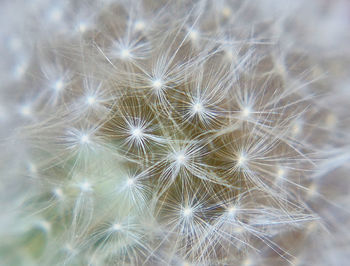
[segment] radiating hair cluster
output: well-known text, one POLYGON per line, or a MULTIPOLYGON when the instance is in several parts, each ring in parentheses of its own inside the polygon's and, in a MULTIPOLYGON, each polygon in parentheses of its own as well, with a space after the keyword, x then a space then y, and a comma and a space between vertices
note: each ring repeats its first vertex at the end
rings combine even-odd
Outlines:
POLYGON ((4 1, 1 21, 7 21, 0 34, 4 42, 0 49, 3 54, 0 71, 2 87, 0 94, 1 151, 0 216, 0 259, 4 265, 172 265, 176 266, 203 265, 346 265, 350 252, 348 176, 350 159, 349 112, 350 36, 346 30, 350 25, 350 6, 346 1, 210 0, 183 1, 143 0, 63 1, 38 0, 34 1, 4 1))

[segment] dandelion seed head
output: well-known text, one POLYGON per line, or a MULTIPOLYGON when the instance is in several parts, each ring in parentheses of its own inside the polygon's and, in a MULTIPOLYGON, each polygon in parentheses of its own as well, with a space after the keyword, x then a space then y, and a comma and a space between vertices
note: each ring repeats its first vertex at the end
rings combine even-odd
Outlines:
POLYGON ((85 134, 83 134, 80 139, 81 144, 88 144, 90 141, 89 135, 85 134))
POLYGON ((285 169, 284 169, 280 167, 279 166, 277 173, 277 177, 279 178, 283 178, 284 177, 286 173, 285 169))
POLYGON ((129 187, 134 185, 135 183, 135 182, 134 178, 128 178, 127 183, 127 184, 129 187))
POLYGON ((156 80, 152 81, 152 88, 154 88, 156 90, 161 90, 163 86, 163 81, 160 79, 154 79, 156 80))
POLYGON ((112 231, 116 232, 121 230, 122 229, 122 225, 119 223, 115 223, 114 225, 113 223, 111 230, 112 228, 112 231))
POLYGON ((183 216, 187 218, 191 217, 193 214, 193 209, 191 207, 187 207, 183 209, 183 216))
POLYGON ((242 111, 242 116, 246 118, 250 116, 252 112, 251 108, 249 107, 245 107, 242 111))
POLYGON ((199 114, 203 112, 204 110, 204 109, 203 105, 199 102, 198 102, 194 104, 193 105, 192 109, 194 113, 199 113, 199 114))
POLYGON ((280 182, 284 180, 286 177, 287 171, 284 167, 278 166, 276 170, 276 180, 274 181, 279 182, 280 182))
POLYGON ((198 31, 194 29, 190 29, 188 32, 188 35, 192 42, 196 42, 197 41, 199 37, 199 33, 198 31))
POLYGON ((85 181, 80 184, 79 185, 80 190, 83 192, 87 192, 92 191, 92 187, 91 183, 87 182, 89 181, 85 181))
POLYGON ((237 207, 235 206, 230 206, 227 208, 227 212, 230 217, 234 217, 236 215, 237 211, 237 207))
POLYGON ((53 188, 53 193, 56 198, 58 199, 62 199, 64 195, 63 192, 64 191, 60 188, 55 188, 54 190, 53 188))
POLYGON ((131 54, 129 49, 125 48, 121 50, 120 54, 122 59, 127 59, 131 58, 131 54))
POLYGON ((243 152, 239 155, 239 156, 237 160, 237 165, 240 167, 244 167, 246 164, 248 159, 247 158, 246 154, 243 152))
POLYGON ((64 84, 62 80, 63 79, 59 79, 55 81, 53 85, 53 89, 57 92, 62 90, 64 86, 64 84))
POLYGON ((89 105, 93 105, 96 101, 95 97, 93 96, 88 96, 86 100, 87 104, 89 105))
POLYGON ((143 132, 142 128, 138 127, 134 127, 136 128, 131 129, 131 134, 134 138, 139 139, 141 139, 143 136, 143 132))
POLYGON ((180 165, 184 165, 186 163, 187 159, 185 153, 186 152, 181 151, 179 152, 177 152, 174 156, 177 164, 180 165))
POLYGON ((146 26, 144 21, 140 20, 138 22, 137 20, 134 26, 134 30, 137 31, 141 31, 145 29, 145 25, 146 26))

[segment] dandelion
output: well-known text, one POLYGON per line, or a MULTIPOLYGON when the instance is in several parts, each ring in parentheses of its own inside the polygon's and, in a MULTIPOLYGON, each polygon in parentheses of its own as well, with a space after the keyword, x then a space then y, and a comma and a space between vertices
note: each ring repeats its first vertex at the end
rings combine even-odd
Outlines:
POLYGON ((1 48, 0 77, 2 88, 0 95, 2 151, 0 155, 0 238, 0 261, 7 265, 313 265, 346 265, 349 260, 349 197, 347 193, 350 183, 347 177, 350 155, 348 86, 349 64, 348 4, 344 0, 326 1, 283 1, 274 0, 250 1, 203 0, 185 1, 125 0, 77 1, 49 1, 4 1, 0 36, 5 42, 1 48))

